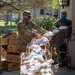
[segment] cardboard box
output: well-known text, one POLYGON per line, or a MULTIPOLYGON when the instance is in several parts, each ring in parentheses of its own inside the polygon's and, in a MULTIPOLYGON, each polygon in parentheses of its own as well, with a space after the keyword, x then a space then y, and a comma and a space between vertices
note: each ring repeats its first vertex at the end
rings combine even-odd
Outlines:
POLYGON ((0 61, 0 68, 2 68, 2 61, 0 61))
MULTIPOLYGON (((5 38, 9 45, 9 41, 13 39, 11 38, 17 38, 17 34, 14 32, 11 33, 6 35, 2 37, 4 40, 5 38)), ((12 43, 10 44, 13 44, 13 40, 12 43)))
POLYGON ((17 45, 8 45, 7 49, 7 53, 15 53, 20 54, 20 50, 19 52, 17 45))
POLYGON ((6 59, 6 55, 7 53, 5 49, 1 47, 1 54, 2 58, 6 59))
POLYGON ((47 56, 46 54, 47 60, 51 58, 51 55, 47 54, 47 56))
POLYGON ((8 54, 7 52, 6 61, 7 62, 18 63, 20 63, 20 55, 12 54, 8 54))
POLYGON ((17 43, 17 37, 12 37, 10 38, 9 39, 9 44, 12 45, 16 45, 17 43))
POLYGON ((6 35, 5 35, 1 38, 6 38, 15 37, 18 35, 14 32, 13 32, 11 33, 10 33, 6 35))
POLYGON ((6 38, 2 38, 1 43, 1 45, 8 45, 8 42, 6 38))
POLYGON ((8 45, 2 45, 2 48, 6 50, 7 52, 7 49, 8 45))
POLYGON ((49 50, 47 50, 46 55, 47 60, 51 58, 51 54, 49 50))
POLYGON ((9 63, 4 61, 3 64, 3 69, 7 71, 12 71, 19 70, 20 69, 20 65, 15 63, 9 63))

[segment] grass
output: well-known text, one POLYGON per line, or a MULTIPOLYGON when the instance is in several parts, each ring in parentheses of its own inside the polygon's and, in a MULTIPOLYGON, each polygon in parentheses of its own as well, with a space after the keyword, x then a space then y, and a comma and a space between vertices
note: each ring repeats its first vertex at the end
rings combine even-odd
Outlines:
POLYGON ((2 33, 2 30, 8 30, 10 32, 14 32, 18 33, 17 30, 17 23, 16 22, 12 22, 12 26, 11 27, 10 22, 6 25, 5 26, 5 21, 0 21, 0 36, 2 36, 6 34, 2 33))
MULTIPOLYGON (((0 27, 10 27, 10 22, 8 22, 8 25, 5 25, 5 21, 0 21, 0 27)), ((16 27, 17 25, 17 23, 16 22, 12 22, 12 26, 16 27)))

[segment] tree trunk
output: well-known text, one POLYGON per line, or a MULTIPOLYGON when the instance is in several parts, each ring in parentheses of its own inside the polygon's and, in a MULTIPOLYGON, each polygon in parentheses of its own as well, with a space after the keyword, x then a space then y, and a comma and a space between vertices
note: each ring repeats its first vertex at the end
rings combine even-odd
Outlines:
POLYGON ((6 16, 6 21, 5 25, 7 25, 9 20, 9 11, 7 9, 6 16))
POLYGON ((20 19, 20 11, 18 11, 18 16, 17 23, 20 19))

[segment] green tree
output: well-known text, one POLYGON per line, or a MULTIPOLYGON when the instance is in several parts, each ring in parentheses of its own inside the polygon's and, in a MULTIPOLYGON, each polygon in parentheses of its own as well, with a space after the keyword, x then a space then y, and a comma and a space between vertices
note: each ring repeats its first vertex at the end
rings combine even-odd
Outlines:
MULTIPOLYGON (((11 10, 17 12, 18 16, 19 19, 20 17, 20 15, 24 9, 29 9, 29 11, 32 7, 34 10, 34 15, 35 13, 36 8, 39 8, 44 7, 42 8, 48 7, 58 10, 60 6, 59 7, 59 3, 58 0, 7 0, 3 3, 6 3, 5 10, 8 11, 6 10, 11 11, 11 10)), ((4 9, 3 10, 4 12, 4 9)))
POLYGON ((52 4, 52 8, 54 12, 53 16, 54 15, 57 19, 58 12, 60 9, 59 0, 53 0, 52 4))
POLYGON ((52 7, 54 9, 59 10, 60 8, 59 1, 57 0, 53 0, 52 7))

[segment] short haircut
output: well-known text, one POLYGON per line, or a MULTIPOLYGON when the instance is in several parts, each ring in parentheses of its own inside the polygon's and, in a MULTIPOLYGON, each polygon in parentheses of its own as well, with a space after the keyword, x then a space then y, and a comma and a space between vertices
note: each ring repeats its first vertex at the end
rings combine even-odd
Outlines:
POLYGON ((67 15, 67 12, 66 11, 62 11, 61 14, 62 15, 67 15))

